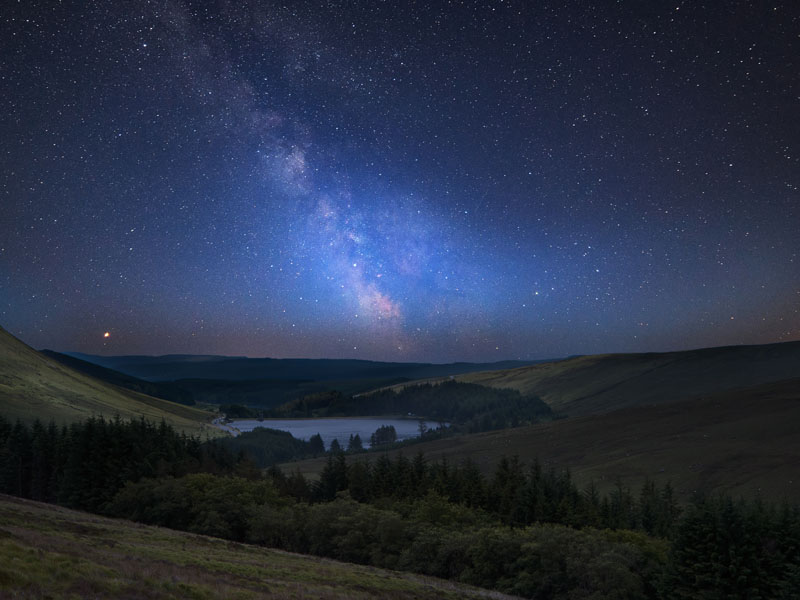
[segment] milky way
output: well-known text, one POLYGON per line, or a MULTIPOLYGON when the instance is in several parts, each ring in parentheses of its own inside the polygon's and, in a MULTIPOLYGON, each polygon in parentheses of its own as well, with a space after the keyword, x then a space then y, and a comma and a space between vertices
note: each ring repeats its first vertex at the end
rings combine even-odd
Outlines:
POLYGON ((800 339, 800 160, 799 11, 795 3, 719 2, 705 4, 473 2, 460 3, 166 2, 24 2, 3 8, 0 63, 0 324, 35 347, 112 354, 192 353, 426 361, 528 359, 597 352, 648 351, 800 339))

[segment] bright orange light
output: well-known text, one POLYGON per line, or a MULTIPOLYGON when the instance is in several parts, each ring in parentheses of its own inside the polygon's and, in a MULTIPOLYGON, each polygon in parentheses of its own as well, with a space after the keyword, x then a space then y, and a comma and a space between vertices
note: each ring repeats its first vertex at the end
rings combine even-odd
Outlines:
POLYGON ((103 335, 104 338, 109 338, 110 336, 110 332, 106 331, 103 335))

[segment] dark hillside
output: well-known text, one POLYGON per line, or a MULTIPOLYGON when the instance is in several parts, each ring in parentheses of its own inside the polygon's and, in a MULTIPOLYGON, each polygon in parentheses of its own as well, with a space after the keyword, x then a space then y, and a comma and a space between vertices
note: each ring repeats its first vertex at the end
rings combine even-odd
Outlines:
POLYGON ((537 395, 550 405, 555 412, 572 416, 602 413, 633 406, 675 401, 792 378, 800 375, 800 341, 777 344, 723 347, 664 353, 591 355, 508 370, 479 372, 456 376, 457 380, 495 387, 517 389, 523 394, 537 395))
POLYGON ((507 361, 496 363, 463 363, 441 364, 415 363, 393 363, 362 360, 328 359, 285 359, 179 355, 155 356, 100 356, 75 353, 66 354, 130 375, 152 381, 169 381, 182 379, 248 380, 255 379, 304 380, 318 381, 374 379, 414 379, 455 375, 469 372, 512 368, 531 364, 535 361, 507 361))
MULTIPOLYGON (((751 496, 763 494, 766 498, 800 500, 800 438, 797 434, 797 425, 800 421, 800 379, 793 379, 669 404, 636 406, 600 415, 590 415, 504 430, 455 437, 423 443, 404 449, 406 454, 422 452, 433 461, 445 457, 453 463, 470 457, 487 475, 501 456, 519 455, 527 463, 537 457, 546 464, 570 469, 575 480, 582 486, 593 479, 601 490, 610 490, 618 478, 634 488, 648 477, 662 485, 670 480, 684 500, 696 490, 751 496)), ((310 475, 318 474, 325 464, 319 460, 309 460, 286 466, 287 472, 297 468, 310 475)))

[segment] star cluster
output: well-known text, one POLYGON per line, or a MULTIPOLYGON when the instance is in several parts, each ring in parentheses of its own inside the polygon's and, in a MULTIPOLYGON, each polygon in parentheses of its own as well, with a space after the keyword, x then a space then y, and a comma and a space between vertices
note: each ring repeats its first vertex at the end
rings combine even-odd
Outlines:
POLYGON ((460 2, 142 2, 20 2, 2 8, 0 88, 0 324, 35 347, 113 354, 207 353, 283 357, 342 357, 426 361, 528 359, 583 353, 658 350, 800 339, 800 147, 800 9, 792 2, 641 3, 632 1, 535 3, 520 0, 460 2))

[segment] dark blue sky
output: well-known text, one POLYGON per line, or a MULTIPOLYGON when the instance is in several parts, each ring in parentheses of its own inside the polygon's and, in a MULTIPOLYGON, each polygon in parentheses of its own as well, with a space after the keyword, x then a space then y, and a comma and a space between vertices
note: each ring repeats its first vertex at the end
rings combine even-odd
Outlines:
POLYGON ((522 359, 581 353, 658 350, 800 339, 800 84, 800 9, 795 2, 362 2, 158 2, 23 2, 3 7, 0 52, 0 324, 35 347, 112 354, 212 353, 280 357, 342 357, 428 361, 522 359))

